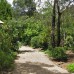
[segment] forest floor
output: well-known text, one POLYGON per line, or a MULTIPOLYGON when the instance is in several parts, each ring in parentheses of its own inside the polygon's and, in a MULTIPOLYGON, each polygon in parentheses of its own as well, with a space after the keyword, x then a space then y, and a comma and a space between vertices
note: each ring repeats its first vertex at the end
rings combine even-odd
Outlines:
POLYGON ((47 56, 47 55, 40 51, 38 50, 40 49, 34 49, 30 47, 24 46, 22 46, 19 50, 19 54, 18 54, 16 59, 15 62, 15 66, 12 72, 7 73, 10 74, 69 74, 67 70, 60 67, 55 64, 55 62, 51 61, 47 56))

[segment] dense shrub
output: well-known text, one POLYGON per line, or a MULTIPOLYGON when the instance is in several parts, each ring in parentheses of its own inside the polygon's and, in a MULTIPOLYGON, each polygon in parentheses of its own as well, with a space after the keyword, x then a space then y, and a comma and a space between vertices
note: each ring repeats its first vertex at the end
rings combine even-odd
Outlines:
POLYGON ((7 52, 11 49, 11 44, 12 46, 11 41, 11 37, 10 39, 9 34, 4 31, 5 30, 0 29, 0 50, 4 50, 2 51, 7 52))
POLYGON ((38 36, 41 31, 42 31, 43 27, 43 24, 42 26, 41 21, 37 21, 33 18, 29 18, 26 23, 27 27, 24 32, 23 42, 24 40, 25 44, 30 45, 30 43, 31 39, 35 36, 38 36))
POLYGON ((64 42, 65 45, 68 49, 73 51, 74 53, 74 41, 73 36, 67 36, 65 40, 65 44, 64 42))
POLYGON ((25 44, 30 45, 30 41, 32 37, 36 36, 38 33, 38 31, 30 29, 26 29, 25 34, 23 40, 25 43, 25 44))
POLYGON ((7 29, 6 25, 2 26, 0 28, 0 70, 3 70, 11 68, 13 64, 14 60, 16 56, 13 52, 12 49, 13 48, 15 49, 15 46, 14 48, 13 46, 12 39, 13 41, 12 33, 10 34, 7 30, 7 29))
POLYGON ((74 63, 70 64, 67 66, 68 71, 74 73, 74 63))
POLYGON ((14 57, 15 57, 13 53, 7 53, 1 50, 0 51, 0 70, 6 70, 11 68, 12 66, 13 68, 14 57))
POLYGON ((13 44, 13 46, 15 48, 17 46, 17 42, 19 41, 20 42, 24 43, 25 45, 30 45, 30 42, 32 37, 37 36, 40 34, 40 32, 41 32, 46 29, 44 29, 44 26, 40 20, 35 20, 35 18, 34 17, 28 18, 28 17, 24 17, 27 18, 27 19, 24 20, 23 18, 20 19, 20 18, 16 22, 15 19, 13 19, 9 21, 6 23, 8 25, 5 27, 5 31, 7 31, 11 35, 11 38, 12 38, 12 44, 13 44), (21 19, 23 19, 21 20, 21 19), (6 29, 7 28, 7 29, 6 29), (12 33, 12 34, 11 34, 12 33))
POLYGON ((67 36, 65 40, 65 44, 66 46, 71 48, 73 45, 73 37, 71 36, 67 36))
POLYGON ((11 41, 12 45, 12 49, 14 50, 18 49, 18 42, 20 42, 22 44, 26 45, 30 45, 30 44, 35 47, 47 47, 48 43, 48 39, 49 37, 47 33, 47 27, 41 22, 43 21, 37 20, 33 17, 29 18, 27 16, 23 18, 24 17, 22 17, 17 20, 13 19, 8 21, 8 22, 5 23, 8 24, 4 26, 5 33, 6 32, 10 35, 9 38, 10 36, 12 43, 11 41), (37 38, 40 38, 37 40, 38 44, 41 44, 38 46, 36 46, 36 43, 35 45, 33 40, 37 41, 35 39, 37 35, 37 38))
POLYGON ((65 52, 65 48, 63 47, 57 47, 52 50, 51 51, 51 55, 54 59, 58 60, 65 61, 67 60, 67 56, 65 52))
POLYGON ((31 41, 31 46, 35 48, 41 47, 42 45, 42 43, 38 40, 41 39, 37 36, 36 36, 32 38, 31 41))
POLYGON ((37 36, 32 37, 31 40, 31 46, 35 48, 39 48, 39 47, 43 48, 46 47, 46 49, 48 45, 47 38, 47 34, 43 32, 41 33, 37 36))

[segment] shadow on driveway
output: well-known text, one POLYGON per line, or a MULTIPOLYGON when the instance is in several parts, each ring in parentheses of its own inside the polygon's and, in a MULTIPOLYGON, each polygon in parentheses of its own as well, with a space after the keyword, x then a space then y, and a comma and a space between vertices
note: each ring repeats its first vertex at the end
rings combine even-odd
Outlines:
POLYGON ((27 62, 28 63, 18 64, 20 63, 16 64, 16 65, 14 69, 10 74, 56 74, 42 67, 54 67, 51 65, 41 64, 37 63, 33 63, 27 62))

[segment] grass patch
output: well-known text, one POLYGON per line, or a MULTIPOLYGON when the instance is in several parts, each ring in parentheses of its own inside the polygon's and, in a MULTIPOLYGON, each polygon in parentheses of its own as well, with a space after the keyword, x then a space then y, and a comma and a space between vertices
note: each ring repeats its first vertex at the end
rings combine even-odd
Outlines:
POLYGON ((67 66, 67 68, 69 72, 74 73, 74 63, 70 64, 67 66))

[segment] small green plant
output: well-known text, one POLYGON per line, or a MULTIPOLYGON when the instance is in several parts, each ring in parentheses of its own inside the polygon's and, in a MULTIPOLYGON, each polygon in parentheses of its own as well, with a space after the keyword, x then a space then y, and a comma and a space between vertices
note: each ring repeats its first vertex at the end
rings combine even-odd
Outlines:
POLYGON ((50 54, 51 56, 52 57, 57 60, 66 61, 67 60, 67 56, 65 52, 65 48, 63 47, 57 47, 53 49, 53 51, 52 49, 50 54))
POLYGON ((68 71, 74 73, 74 63, 70 64, 67 66, 68 71))
POLYGON ((51 52, 48 48, 45 52, 46 55, 47 53, 49 57, 51 53, 51 52))

